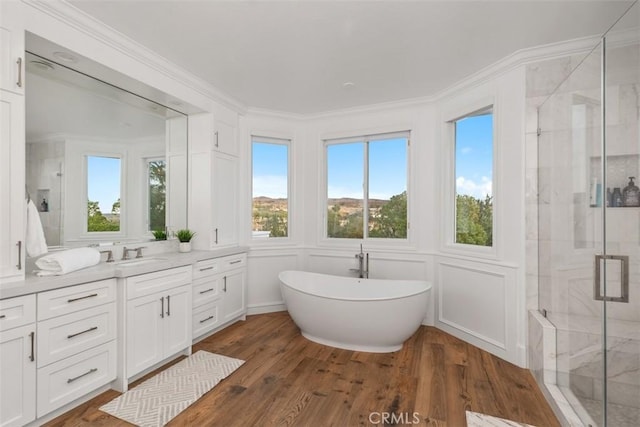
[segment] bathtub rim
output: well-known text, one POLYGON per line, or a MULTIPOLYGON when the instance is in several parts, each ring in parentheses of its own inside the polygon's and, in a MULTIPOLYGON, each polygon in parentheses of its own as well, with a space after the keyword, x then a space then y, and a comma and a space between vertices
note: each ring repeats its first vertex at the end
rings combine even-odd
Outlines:
POLYGON ((424 283, 425 287, 421 290, 400 295, 393 295, 377 297, 364 296, 360 297, 336 297, 324 295, 321 295, 300 289, 285 282, 281 277, 282 274, 289 272, 297 272, 318 275, 333 278, 370 281, 386 281, 391 282, 395 279, 380 279, 362 278, 362 279, 346 276, 341 276, 322 273, 310 272, 302 270, 284 270, 277 275, 280 282, 280 286, 285 286, 294 291, 311 296, 331 300, 360 302, 373 301, 380 301, 395 300, 413 297, 428 292, 432 289, 432 283, 426 280, 404 279, 398 279, 397 281, 424 283))

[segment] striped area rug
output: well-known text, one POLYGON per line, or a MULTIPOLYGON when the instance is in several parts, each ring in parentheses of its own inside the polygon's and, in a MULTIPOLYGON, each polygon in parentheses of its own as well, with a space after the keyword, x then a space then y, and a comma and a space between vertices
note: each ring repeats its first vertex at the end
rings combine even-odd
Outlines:
POLYGON ((244 361, 204 351, 199 351, 140 384, 104 405, 99 409, 116 417, 142 427, 163 426, 225 378, 244 363, 244 361))

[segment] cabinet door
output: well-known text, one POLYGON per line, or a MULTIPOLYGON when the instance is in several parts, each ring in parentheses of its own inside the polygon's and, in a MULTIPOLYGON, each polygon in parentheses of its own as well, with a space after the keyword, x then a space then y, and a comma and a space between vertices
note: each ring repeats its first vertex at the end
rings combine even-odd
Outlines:
POLYGON ((223 281, 222 287, 223 291, 223 311, 224 315, 223 320, 225 322, 241 315, 245 314, 245 270, 229 271, 222 279, 223 281))
POLYGON ((34 420, 36 413, 36 366, 34 354, 35 324, 28 325, 1 332, 0 338, 0 426, 4 427, 15 426, 21 426, 34 420))
POLYGON ((25 33, 22 16, 22 6, 21 2, 13 1, 2 1, 0 4, 0 88, 22 94, 24 93, 24 76, 25 66, 24 61, 25 33))
POLYGON ((0 219, 0 283, 20 280, 24 278, 24 263, 25 257, 24 239, 25 195, 25 156, 24 97, 4 90, 0 90, 0 219))
POLYGON ((158 293, 134 299, 127 302, 126 354, 127 364, 127 378, 138 373, 164 359, 163 346, 163 328, 166 306, 166 294, 161 295, 158 293))
POLYGON ((181 351, 191 345, 192 337, 191 324, 192 320, 191 293, 191 286, 184 286, 170 290, 165 297, 165 306, 164 329, 165 337, 164 356, 168 357, 181 351))
POLYGON ((213 195, 212 199, 213 205, 214 218, 213 222, 214 226, 213 235, 211 239, 212 247, 219 247, 236 245, 238 241, 238 222, 237 218, 238 206, 238 160, 236 157, 221 153, 213 153, 213 195))
POLYGON ((216 120, 215 124, 214 143, 214 150, 234 155, 237 154, 236 133, 236 126, 233 125, 221 120, 216 120))

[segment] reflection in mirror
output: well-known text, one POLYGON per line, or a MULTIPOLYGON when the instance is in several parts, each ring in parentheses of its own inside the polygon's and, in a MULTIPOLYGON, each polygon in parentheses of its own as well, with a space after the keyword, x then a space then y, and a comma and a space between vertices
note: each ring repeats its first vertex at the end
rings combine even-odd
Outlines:
MULTIPOLYGON (((26 58, 26 172, 27 192, 38 197, 37 202, 48 246, 81 246, 103 242, 129 242, 153 239, 152 230, 187 228, 187 117, 172 109, 136 95, 74 70, 57 62, 52 55, 44 56, 38 44, 38 55, 28 51, 26 58)), ((89 61, 77 56, 78 61, 89 61)))
POLYGON ((86 156, 87 184, 87 198, 88 202, 87 211, 87 232, 107 232, 120 231, 120 210, 121 198, 120 194, 121 184, 121 159, 117 158, 97 156, 86 156), (109 210, 104 210, 110 207, 109 210))

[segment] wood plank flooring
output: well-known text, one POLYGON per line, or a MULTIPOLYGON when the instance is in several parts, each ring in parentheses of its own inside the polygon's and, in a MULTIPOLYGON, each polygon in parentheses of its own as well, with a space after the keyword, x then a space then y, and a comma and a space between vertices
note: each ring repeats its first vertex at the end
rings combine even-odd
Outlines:
MULTIPOLYGON (((247 321, 237 323, 195 345, 193 351, 204 350, 246 360, 245 364, 169 423, 169 427, 188 426, 360 426, 386 425, 378 413, 394 413, 398 425, 412 425, 466 427, 465 411, 469 410, 542 427, 553 427, 559 424, 530 373, 435 328, 423 326, 405 344, 401 351, 388 354, 375 354, 337 349, 317 344, 304 339, 286 312, 248 316, 247 321)), ((102 412, 97 408, 119 395, 114 391, 108 391, 50 422, 46 426, 126 426, 131 425, 102 412)))

